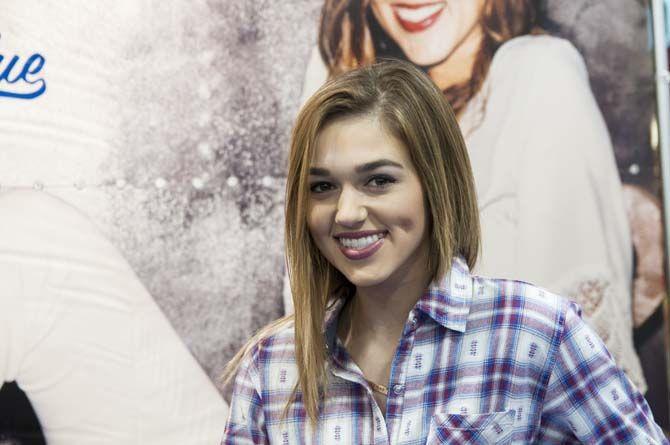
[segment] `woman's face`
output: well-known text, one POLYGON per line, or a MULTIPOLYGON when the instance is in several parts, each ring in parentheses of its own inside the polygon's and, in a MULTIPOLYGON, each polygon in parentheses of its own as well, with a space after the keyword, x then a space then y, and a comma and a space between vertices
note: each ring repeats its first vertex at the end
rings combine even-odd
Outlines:
POLYGON ((400 47, 411 62, 421 66, 432 66, 445 60, 457 49, 470 38, 476 38, 480 31, 479 19, 486 0, 372 0, 372 10, 377 20, 385 31, 400 47))
POLYGON ((311 165, 309 181, 310 193, 308 216, 308 226, 314 242, 327 260, 358 288, 403 282, 425 276, 428 251, 427 220, 421 183, 405 146, 384 130, 375 116, 347 117, 333 121, 324 127, 318 136, 315 156, 311 165))

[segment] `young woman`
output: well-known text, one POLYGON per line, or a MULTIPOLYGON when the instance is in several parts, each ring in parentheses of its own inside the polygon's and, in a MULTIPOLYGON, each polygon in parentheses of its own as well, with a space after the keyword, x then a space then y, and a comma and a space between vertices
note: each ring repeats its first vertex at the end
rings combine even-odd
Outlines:
POLYGON ((568 41, 541 33, 536 24, 536 0, 458 0, 442 1, 410 0, 325 0, 319 34, 319 47, 308 66, 304 91, 308 96, 329 77, 389 57, 407 60, 427 73, 453 106, 466 141, 476 184, 481 225, 482 249, 476 272, 484 275, 528 280, 575 300, 583 307, 585 319, 594 327, 616 359, 639 388, 644 391, 646 385, 632 339, 632 244, 620 180, 606 125, 594 99, 583 60, 568 41))
POLYGON ((643 398, 617 366, 596 334, 582 320, 577 306, 549 292, 523 282, 481 278, 468 272, 476 263, 480 241, 476 195, 467 151, 454 114, 438 88, 416 68, 397 61, 355 70, 330 80, 304 105, 296 121, 291 143, 286 198, 286 250, 295 313, 264 329, 229 364, 227 379, 237 372, 223 444, 281 444, 566 443, 666 443, 643 398))

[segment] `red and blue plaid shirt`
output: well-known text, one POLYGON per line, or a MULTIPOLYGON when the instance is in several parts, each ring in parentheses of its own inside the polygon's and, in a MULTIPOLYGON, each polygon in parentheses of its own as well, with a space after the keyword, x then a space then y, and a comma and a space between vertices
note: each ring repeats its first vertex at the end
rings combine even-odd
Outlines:
POLYGON ((299 396, 289 409, 287 418, 282 421, 281 414, 297 380, 293 327, 288 327, 258 343, 238 371, 222 444, 377 444, 418 445, 439 443, 460 444, 594 443, 603 444, 668 444, 644 399, 614 362, 600 339, 582 319, 576 305, 543 289, 518 281, 488 279, 471 275, 462 259, 456 259, 444 280, 430 286, 409 314, 392 362, 385 418, 373 397, 372 390, 336 335, 337 321, 344 300, 338 301, 326 319, 326 339, 331 360, 328 366, 329 383, 316 428, 310 426, 299 396))

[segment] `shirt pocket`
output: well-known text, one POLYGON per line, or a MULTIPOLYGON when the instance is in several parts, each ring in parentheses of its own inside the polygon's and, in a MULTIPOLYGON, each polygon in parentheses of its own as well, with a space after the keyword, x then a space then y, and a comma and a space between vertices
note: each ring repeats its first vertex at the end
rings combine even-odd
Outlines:
POLYGON ((507 445, 511 444, 514 420, 515 410, 506 411, 474 414, 455 414, 444 412, 437 412, 432 416, 428 434, 427 445, 438 444, 465 444, 482 445, 486 444, 507 445))

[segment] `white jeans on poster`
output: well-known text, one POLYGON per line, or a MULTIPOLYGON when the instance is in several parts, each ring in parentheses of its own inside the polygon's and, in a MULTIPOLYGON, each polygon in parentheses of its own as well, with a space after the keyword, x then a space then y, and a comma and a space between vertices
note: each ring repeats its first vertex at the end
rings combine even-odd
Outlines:
POLYGON ((211 444, 220 442, 227 414, 227 405, 211 381, 189 352, 131 268, 117 250, 86 217, 67 204, 42 192, 28 191, 0 192, 0 358, 0 377, 5 381, 15 381, 27 395, 39 418, 47 441, 50 445, 105 444, 211 444))

